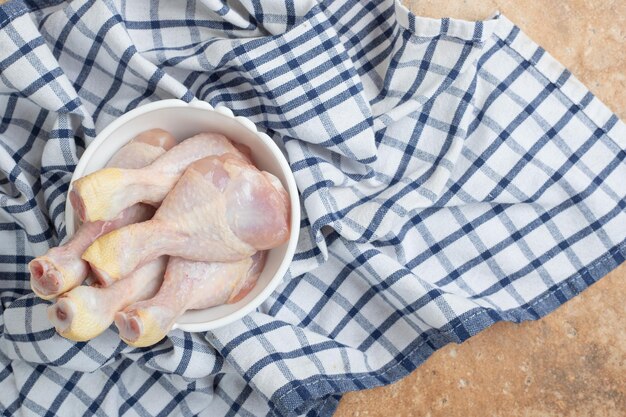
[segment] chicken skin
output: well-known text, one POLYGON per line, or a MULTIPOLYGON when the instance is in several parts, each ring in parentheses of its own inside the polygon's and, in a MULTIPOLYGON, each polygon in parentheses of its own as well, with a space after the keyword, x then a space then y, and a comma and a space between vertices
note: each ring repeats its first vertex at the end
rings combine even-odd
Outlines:
POLYGON ((163 256, 147 264, 129 276, 107 287, 87 286, 79 286, 60 296, 55 303, 48 308, 48 317, 60 335, 75 341, 83 341, 91 339, 102 333, 113 323, 115 314, 133 303, 153 297, 157 292, 162 282, 167 262, 167 257, 163 256))
POLYGON ((214 262, 234 262, 248 258, 258 251, 276 247, 288 241, 290 208, 287 193, 278 179, 269 173, 260 171, 253 165, 237 156, 228 154, 217 157, 208 157, 195 162, 187 169, 176 185, 169 193, 151 220, 123 227, 99 238, 85 251, 82 258, 89 263, 94 274, 105 282, 118 280, 160 255, 176 256, 195 261, 214 262))
MULTIPOLYGON (((81 259, 81 255, 92 242, 102 235, 123 226, 151 218, 155 211, 152 207, 142 204, 137 204, 125 210, 116 217, 110 221, 87 222, 81 225, 72 238, 65 244, 51 249, 45 254, 34 259, 28 264, 31 276, 31 287, 38 296, 44 299, 50 299, 81 284, 87 276, 89 271, 88 264, 81 259)), ((177 140, 169 133, 161 129, 153 129, 140 134, 116 153, 106 166, 125 168, 140 168, 149 164, 175 145, 177 140)))
POLYGON ((204 157, 229 153, 246 160, 246 156, 225 137, 221 135, 212 133, 202 133, 181 142, 149 165, 138 169, 106 168, 76 180, 73 184, 73 189, 70 193, 70 201, 82 221, 109 220, 117 216, 122 210, 135 204, 142 202, 153 205, 158 205, 173 187, 190 164, 204 157))
POLYGON ((170 258, 162 285, 158 292, 153 298, 133 304, 115 315, 115 322, 121 338, 130 345, 140 347, 152 345, 162 339, 171 329, 175 322, 186 310, 207 308, 223 304, 236 302, 247 295, 254 285, 265 264, 266 252, 258 252, 251 257, 233 263, 211 263, 191 261, 180 258, 170 258))

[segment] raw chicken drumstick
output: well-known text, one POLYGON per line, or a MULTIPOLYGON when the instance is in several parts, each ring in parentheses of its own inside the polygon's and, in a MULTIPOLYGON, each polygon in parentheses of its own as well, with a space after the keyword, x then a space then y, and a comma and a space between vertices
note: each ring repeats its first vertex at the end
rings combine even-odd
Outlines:
MULTIPOLYGON (((36 295, 44 299, 51 299, 68 290, 81 284, 87 276, 89 271, 88 264, 80 258, 83 253, 92 242, 100 236, 120 227, 149 219, 154 213, 154 208, 143 204, 137 204, 125 210, 113 220, 105 222, 101 221, 84 223, 67 243, 61 246, 50 249, 46 254, 36 258, 29 263, 29 268, 31 275, 31 287, 36 295)), ((161 129, 153 129, 142 133, 118 151, 106 165, 124 168, 140 168, 149 164, 176 144, 176 139, 169 133, 161 129)))
POLYGON ((115 314, 131 304, 153 297, 157 292, 163 279, 168 257, 162 256, 142 267, 129 276, 107 287, 79 286, 59 297, 54 304, 48 308, 48 317, 60 335, 75 341, 84 341, 94 338, 103 332, 113 323, 115 314))
POLYGON ((115 322, 121 338, 130 345, 140 347, 149 346, 161 340, 171 329, 174 323, 186 310, 207 308, 227 303, 233 303, 244 297, 252 288, 263 268, 266 256, 264 251, 256 254, 241 261, 229 263, 210 263, 190 261, 180 258, 170 258, 162 285, 157 294, 153 298, 133 304, 115 315, 115 322))
POLYGON ((90 263, 92 271, 105 282, 117 280, 127 275, 142 265, 161 255, 179 256, 190 260, 212 262, 229 262, 242 260, 253 255, 256 251, 275 248, 288 240, 290 208, 287 193, 277 178, 266 172, 261 172, 251 164, 237 157, 228 154, 217 157, 204 158, 192 164, 169 193, 152 219, 145 222, 123 227, 97 239, 83 254, 83 259, 90 263))
POLYGON ((108 167, 131 169, 136 169, 145 167, 153 162, 178 143, 175 137, 165 130, 157 128, 145 131, 141 133, 114 154, 106 165, 108 167))
POLYGON ((195 161, 208 156, 230 153, 237 155, 243 159, 247 158, 228 139, 221 135, 212 133, 203 133, 185 140, 175 146, 148 166, 138 169, 105 168, 79 179, 73 183, 73 189, 70 193, 70 202, 83 221, 108 220, 113 218, 124 209, 140 202, 157 205, 161 202, 176 183, 187 167, 195 161))

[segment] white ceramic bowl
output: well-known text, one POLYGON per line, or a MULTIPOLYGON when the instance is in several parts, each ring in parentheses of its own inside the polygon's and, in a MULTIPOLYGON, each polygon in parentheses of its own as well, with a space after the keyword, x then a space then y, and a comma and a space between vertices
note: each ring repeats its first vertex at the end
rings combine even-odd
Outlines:
MULTIPOLYGON (((257 130, 253 122, 243 117, 235 117, 230 109, 223 107, 214 108, 206 102, 196 101, 189 103, 174 99, 155 102, 139 107, 121 116, 105 128, 88 147, 80 159, 72 178, 72 182, 103 167, 116 152, 139 133, 152 128, 161 128, 169 132, 180 141, 202 132, 213 132, 220 133, 232 140, 247 145, 251 149, 254 162, 259 169, 267 171, 279 178, 290 196, 291 210, 291 232, 289 241, 285 244, 269 251, 265 267, 252 291, 239 302, 201 310, 188 311, 178 320, 174 328, 195 332, 211 330, 231 323, 250 313, 266 300, 281 282, 292 259, 298 239, 300 224, 300 205, 295 180, 287 162, 281 151, 268 135, 257 130)), ((80 223, 68 199, 66 203, 66 228, 70 236, 80 223)))

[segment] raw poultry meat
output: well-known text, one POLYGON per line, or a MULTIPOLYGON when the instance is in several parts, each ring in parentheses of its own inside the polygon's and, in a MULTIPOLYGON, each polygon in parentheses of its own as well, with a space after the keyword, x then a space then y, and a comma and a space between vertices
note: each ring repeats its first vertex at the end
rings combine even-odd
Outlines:
POLYGON ((153 207, 143 204, 138 204, 125 210, 115 219, 111 221, 86 222, 70 240, 64 245, 50 249, 45 255, 33 259, 29 264, 29 269, 31 276, 31 288, 41 299, 51 299, 66 291, 79 285, 86 279, 89 272, 89 265, 80 258, 87 247, 100 236, 120 227, 130 224, 144 221, 151 218, 155 211, 153 207))
POLYGON ((202 133, 181 142, 149 165, 139 169, 106 168, 95 172, 79 179, 73 183, 73 190, 70 194, 70 200, 82 221, 110 220, 124 209, 140 202, 157 205, 161 202, 176 183, 185 170, 191 163, 207 156, 231 153, 243 159, 247 159, 244 153, 240 152, 235 145, 222 135, 211 133, 202 133))
POLYGON ((136 137, 114 154, 105 167, 110 167, 132 169, 142 168, 150 164, 178 143, 175 137, 165 130, 157 128, 145 131, 136 136, 136 137))
POLYGON ((107 287, 85 286, 79 286, 60 296, 53 305, 48 308, 48 317, 60 335, 75 341, 83 341, 91 339, 102 333, 113 323, 115 314, 133 303, 153 297, 157 292, 162 282, 168 259, 165 255, 145 265, 123 280, 118 281, 107 287))
POLYGON ((233 303, 244 297, 251 290, 263 268, 266 257, 266 252, 258 252, 251 257, 233 263, 211 263, 191 261, 180 258, 170 258, 162 285, 158 292, 153 298, 133 304, 115 315, 115 323, 123 340, 133 346, 149 346, 161 340, 171 329, 176 320, 187 310, 208 308, 226 303, 233 303))
POLYGON ((240 300, 253 288, 265 264, 266 251, 288 241, 290 209, 287 192, 277 178, 256 168, 251 162, 250 149, 232 142, 220 135, 208 133, 197 135, 178 144, 167 132, 154 130, 137 138, 112 158, 108 167, 76 181, 70 199, 81 219, 98 219, 85 222, 69 242, 32 262, 33 289, 44 298, 59 297, 48 310, 48 316, 59 334, 72 340, 82 341, 91 339, 104 332, 114 320, 122 339, 133 346, 148 346, 162 339, 186 310, 207 308, 240 300), (96 280, 93 286, 79 286, 90 271, 96 280))
POLYGON ((120 279, 151 260, 165 254, 197 261, 216 262, 229 262, 238 261, 252 256, 256 251, 274 248, 286 242, 289 236, 289 202, 287 193, 278 179, 269 173, 260 171, 250 163, 238 157, 228 154, 217 157, 207 157, 192 164, 169 193, 153 218, 148 221, 123 227, 97 239, 83 254, 83 259, 89 262, 93 272, 106 282, 120 279))
MULTIPOLYGON (((81 225, 72 238, 65 244, 51 249, 45 254, 36 258, 29 263, 29 268, 31 276, 31 287, 38 296, 44 299, 50 299, 81 284, 87 276, 89 271, 88 264, 81 259, 81 255, 92 242, 100 236, 120 227, 137 222, 144 221, 152 217, 156 209, 143 204, 137 204, 125 210, 111 221, 88 222, 81 225)), ((176 144, 176 139, 169 133, 161 129, 152 129, 140 134, 116 153, 106 166, 125 168, 140 168, 149 164, 176 144)))

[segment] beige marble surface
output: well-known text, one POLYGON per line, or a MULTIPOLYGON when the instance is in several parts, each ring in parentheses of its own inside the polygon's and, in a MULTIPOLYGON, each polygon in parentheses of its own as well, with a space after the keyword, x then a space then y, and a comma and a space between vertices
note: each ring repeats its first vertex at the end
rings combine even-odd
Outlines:
MULTIPOLYGON (((411 375, 390 386, 348 394, 341 402, 335 417, 367 416, 496 417, 626 417, 626 263, 583 293, 542 320, 520 324, 499 323, 461 345, 449 345, 436 353, 411 375)), ((624 120, 626 115, 626 1, 579 0, 559 1, 533 0, 412 0, 404 3, 417 14, 434 17, 451 17, 475 20, 487 18, 494 10, 499 10, 566 66, 624 120)))

